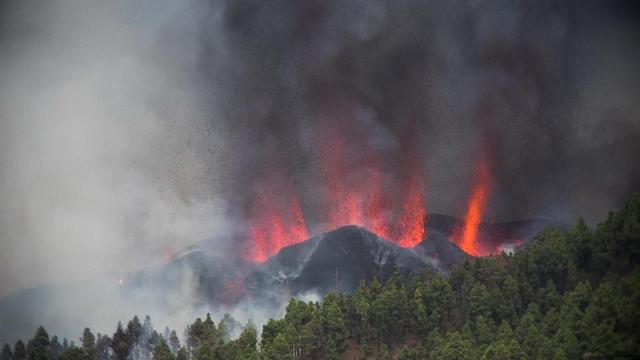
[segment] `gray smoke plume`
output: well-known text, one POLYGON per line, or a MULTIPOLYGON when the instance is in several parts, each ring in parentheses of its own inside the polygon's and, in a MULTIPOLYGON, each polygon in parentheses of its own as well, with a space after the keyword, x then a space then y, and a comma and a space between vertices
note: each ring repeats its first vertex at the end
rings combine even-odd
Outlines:
MULTIPOLYGON (((638 53, 634 6, 622 1, 604 5, 593 2, 553 1, 305 1, 266 2, 246 0, 224 2, 221 24, 206 29, 204 39, 223 37, 223 41, 211 45, 201 58, 208 79, 222 95, 234 155, 234 179, 241 179, 232 192, 247 202, 246 193, 262 169, 275 170, 266 159, 286 157, 288 175, 295 178, 313 223, 314 202, 325 194, 317 180, 317 149, 337 132, 347 140, 352 174, 364 166, 357 158, 370 147, 382 161, 385 174, 396 179, 405 176, 407 166, 424 168, 427 175, 426 203, 428 211, 462 215, 471 186, 472 175, 483 141, 493 149, 492 172, 493 182, 488 217, 503 220, 526 217, 545 217, 568 222, 581 215, 594 222, 638 186, 638 147, 639 129, 637 98, 638 70, 632 60, 638 53), (410 142, 421 156, 407 161, 410 142)), ((403 183, 395 179, 388 190, 392 193, 403 183)))

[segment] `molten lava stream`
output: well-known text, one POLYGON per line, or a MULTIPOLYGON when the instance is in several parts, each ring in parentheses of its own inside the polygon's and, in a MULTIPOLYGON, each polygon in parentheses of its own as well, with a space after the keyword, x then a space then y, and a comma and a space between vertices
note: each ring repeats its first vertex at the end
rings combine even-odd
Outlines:
POLYGON ((487 255, 479 243, 478 236, 479 226, 482 220, 486 205, 489 193, 489 171, 486 164, 482 161, 479 167, 476 171, 475 177, 475 181, 471 197, 469 201, 467 211, 464 220, 464 224, 461 233, 456 242, 463 251, 473 256, 480 256, 487 255))

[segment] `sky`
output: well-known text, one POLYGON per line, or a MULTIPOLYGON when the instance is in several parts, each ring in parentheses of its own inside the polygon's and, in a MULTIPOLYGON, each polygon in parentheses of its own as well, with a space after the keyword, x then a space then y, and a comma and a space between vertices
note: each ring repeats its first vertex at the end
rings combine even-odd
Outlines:
POLYGON ((346 177, 361 185, 362 146, 373 148, 390 184, 401 184, 411 169, 421 168, 426 182, 425 201, 428 212, 462 216, 482 143, 492 145, 492 187, 486 219, 504 221, 536 217, 571 223, 580 215, 593 225, 640 187, 640 89, 638 7, 630 1, 502 1, 332 0, 328 1, 188 0, 91 1, 61 0, 42 2, 27 0, 0 4, 0 292, 0 296, 45 283, 78 280, 111 271, 144 268, 197 241, 212 237, 219 240, 221 251, 237 248, 238 237, 228 236, 245 227, 258 182, 267 177, 292 179, 309 224, 321 223, 318 206, 327 193, 318 176, 318 149, 331 143, 331 128, 345 137, 350 165, 346 177))

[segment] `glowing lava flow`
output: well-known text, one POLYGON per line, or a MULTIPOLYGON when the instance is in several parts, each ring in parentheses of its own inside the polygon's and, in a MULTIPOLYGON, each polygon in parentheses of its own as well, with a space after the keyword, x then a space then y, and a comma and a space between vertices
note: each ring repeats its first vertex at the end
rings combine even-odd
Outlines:
POLYGON ((329 230, 351 224, 366 227, 381 237, 391 241, 402 247, 413 247, 424 239, 425 231, 424 222, 426 213, 423 202, 423 187, 421 181, 413 177, 407 187, 397 190, 401 201, 398 209, 388 209, 380 173, 376 168, 370 168, 367 174, 367 178, 362 181, 357 191, 353 188, 347 187, 339 188, 343 191, 335 191, 330 194, 333 199, 330 206, 329 230))
POLYGON ((464 220, 464 225, 460 235, 456 242, 463 251, 473 256, 482 256, 484 253, 478 241, 478 236, 479 226, 482 220, 489 193, 489 171, 485 162, 483 160, 476 171, 475 178, 475 182, 471 197, 468 204, 468 208, 464 220))
POLYGON ((323 154, 325 178, 329 192, 329 208, 328 219, 332 230, 341 226, 352 224, 362 225, 364 221, 363 215, 360 210, 362 204, 360 195, 354 185, 348 181, 350 168, 346 148, 346 142, 342 134, 335 132, 331 140, 323 150, 323 154))
POLYGON ((381 164, 374 149, 368 143, 358 136, 347 138, 344 134, 354 133, 335 125, 324 127, 326 141, 318 141, 323 145, 320 149, 319 157, 323 180, 328 190, 327 213, 326 231, 347 225, 356 225, 365 227, 378 235, 403 247, 413 247, 424 239, 424 221, 426 213, 423 202, 423 182, 419 171, 409 177, 409 181, 404 184, 399 180, 393 183, 387 183, 380 169, 381 164))
MULTIPOLYGON (((349 107, 336 106, 328 120, 312 130, 312 163, 318 183, 314 183, 324 196, 311 203, 315 208, 311 208, 310 217, 313 230, 328 231, 347 225, 358 225, 366 228, 383 238, 403 247, 413 247, 423 241, 425 233, 424 178, 419 149, 421 143, 416 131, 411 131, 414 125, 406 127, 408 134, 403 137, 403 145, 393 150, 380 148, 374 135, 363 121, 349 121, 361 115, 349 107), (397 156, 390 160, 390 153, 397 156)), ((257 262, 263 262, 283 248, 303 241, 309 238, 304 215, 290 176, 285 172, 278 172, 287 169, 285 156, 276 156, 264 169, 262 176, 257 176, 258 181, 250 209, 249 237, 250 243, 245 255, 248 259, 257 262)))
POLYGON ((384 210, 385 206, 385 196, 382 185, 382 177, 377 168, 372 164, 369 169, 368 173, 367 200, 365 204, 365 215, 368 220, 368 225, 373 232, 386 239, 391 239, 392 236, 389 230, 389 220, 388 220, 384 210))
POLYGON ((299 201, 292 191, 286 191, 282 193, 275 192, 271 187, 263 185, 259 192, 253 208, 252 220, 249 231, 252 246, 249 250, 248 259, 257 262, 262 262, 278 252, 281 248, 301 242, 309 238, 302 210, 299 201))

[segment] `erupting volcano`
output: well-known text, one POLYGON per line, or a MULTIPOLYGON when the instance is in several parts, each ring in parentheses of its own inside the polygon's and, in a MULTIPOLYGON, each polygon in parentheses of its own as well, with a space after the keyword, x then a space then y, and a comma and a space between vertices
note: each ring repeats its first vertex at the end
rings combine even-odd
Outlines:
MULTIPOLYGON (((312 232, 327 232, 346 225, 357 225, 371 230, 381 237, 404 247, 413 247, 424 239, 426 210, 424 205, 425 183, 422 167, 422 158, 414 148, 419 137, 413 133, 409 146, 401 145, 396 151, 404 161, 389 163, 380 153, 386 150, 377 148, 372 142, 369 129, 356 121, 348 122, 334 120, 312 130, 314 147, 312 153, 316 182, 313 190, 327 195, 310 205, 312 232)), ((254 197, 251 201, 250 226, 249 234, 250 242, 246 258, 256 262, 262 262, 285 247, 308 239, 307 222, 303 213, 298 190, 290 181, 290 175, 283 172, 284 166, 272 166, 265 171, 270 176, 259 176, 254 197)), ((333 114, 336 119, 343 119, 345 115, 357 118, 358 114, 342 109, 333 114)))
MULTIPOLYGON (((356 225, 367 229, 382 238, 405 248, 413 248, 425 240, 431 228, 425 225, 427 214, 425 205, 426 189, 424 142, 417 121, 408 120, 395 130, 393 138, 402 140, 385 146, 361 110, 351 104, 340 103, 325 106, 322 113, 327 116, 322 123, 307 129, 311 146, 307 150, 311 166, 303 180, 295 183, 291 167, 283 153, 268 160, 255 180, 254 197, 250 199, 250 214, 249 243, 245 258, 255 262, 263 262, 285 247, 302 242, 319 233, 331 231, 349 225, 356 225)), ((493 181, 491 172, 499 139, 491 125, 485 124, 484 132, 479 140, 479 157, 474 169, 471 189, 464 216, 450 230, 434 229, 470 256, 486 256, 502 252, 504 244, 510 249, 523 242, 506 231, 497 231, 483 221, 493 181)), ((494 114, 482 108, 479 117, 491 119, 494 114)))
MULTIPOLYGON (((391 166, 383 161, 376 149, 359 136, 348 136, 354 131, 343 124, 334 124, 319 131, 318 147, 315 153, 315 163, 317 167, 317 191, 327 195, 311 205, 305 205, 312 215, 309 222, 309 215, 304 213, 299 190, 282 166, 271 166, 264 176, 259 176, 251 206, 249 234, 250 242, 245 258, 255 262, 263 262, 285 247, 299 243, 320 232, 327 232, 349 225, 355 225, 368 229, 383 238, 405 248, 413 248, 427 238, 425 222, 427 214, 424 201, 426 186, 419 153, 410 145, 402 146, 403 162, 391 166)), ((480 158, 474 171, 473 183, 464 218, 446 236, 470 256, 488 256, 504 250, 503 244, 510 248, 522 244, 522 240, 513 237, 506 232, 488 228, 490 224, 482 223, 491 189, 491 147, 486 139, 483 143, 480 158)))

